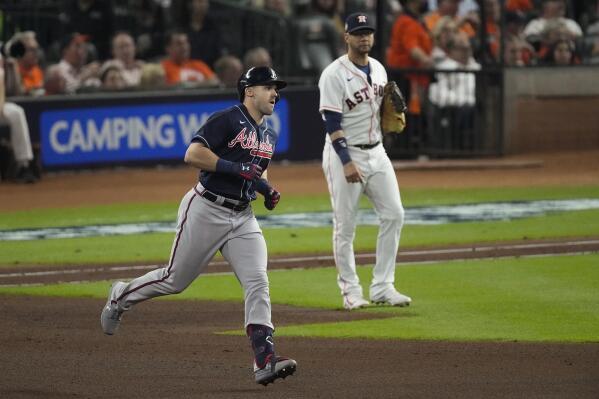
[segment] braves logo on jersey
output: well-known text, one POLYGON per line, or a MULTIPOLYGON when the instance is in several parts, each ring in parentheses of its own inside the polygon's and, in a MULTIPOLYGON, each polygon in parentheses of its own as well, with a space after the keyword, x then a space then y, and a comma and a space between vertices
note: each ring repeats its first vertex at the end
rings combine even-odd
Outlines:
MULTIPOLYGON (((219 157, 232 162, 250 162, 266 170, 273 155, 278 136, 265 120, 261 125, 256 125, 243 105, 238 105, 213 114, 193 138, 192 142, 202 142, 208 147, 219 157)), ((225 175, 203 170, 200 177, 200 181, 204 187, 213 192, 233 199, 246 200, 254 200, 255 196, 252 186, 248 181, 235 176, 225 175)))
POLYGON ((273 152, 273 146, 270 142, 269 135, 265 133, 264 141, 260 142, 257 137, 256 130, 251 130, 248 134, 248 130, 245 126, 242 130, 237 133, 233 140, 229 141, 228 147, 232 148, 238 145, 243 149, 250 149, 250 155, 263 158, 271 159, 273 152))

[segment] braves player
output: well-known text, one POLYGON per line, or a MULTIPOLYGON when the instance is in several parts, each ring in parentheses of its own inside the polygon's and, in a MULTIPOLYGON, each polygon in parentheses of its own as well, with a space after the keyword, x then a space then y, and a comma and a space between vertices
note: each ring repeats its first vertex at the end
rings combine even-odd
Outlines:
POLYGON ((112 285, 107 302, 101 314, 101 323, 104 333, 112 336, 119 325, 123 313, 139 302, 152 298, 181 292, 201 274, 218 250, 229 263, 244 290, 245 308, 245 327, 255 354, 254 361, 255 382, 265 385, 294 373, 297 364, 294 360, 275 355, 267 267, 267 247, 261 230, 253 213, 250 202, 256 199, 256 191, 263 195, 265 208, 274 209, 281 195, 265 180, 267 170, 278 136, 263 116, 272 114, 281 90, 287 83, 279 79, 275 71, 267 66, 250 69, 239 78, 238 87, 241 104, 213 114, 193 137, 185 155, 185 162, 201 170, 199 181, 183 198, 179 207, 176 233, 168 265, 128 282, 117 282, 112 285))
POLYGON ((328 184, 333 212, 333 250, 338 273, 338 282, 343 298, 343 307, 350 310, 367 306, 356 270, 353 246, 356 225, 355 220, 360 195, 364 193, 370 200, 380 221, 376 252, 376 261, 369 293, 371 302, 384 303, 396 306, 408 306, 412 299, 398 292, 394 287, 395 263, 404 216, 404 211, 394 169, 381 142, 380 115, 379 111, 387 78, 386 70, 378 61, 368 56, 374 42, 374 27, 365 13, 355 13, 347 17, 344 36, 349 52, 330 64, 322 73, 319 81, 320 99, 319 109, 325 122, 327 133, 323 155, 323 169, 328 184))

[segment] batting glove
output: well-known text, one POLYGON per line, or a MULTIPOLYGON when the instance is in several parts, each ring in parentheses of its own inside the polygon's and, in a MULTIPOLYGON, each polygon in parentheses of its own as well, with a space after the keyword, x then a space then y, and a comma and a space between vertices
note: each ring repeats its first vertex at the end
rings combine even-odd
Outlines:
POLYGON ((273 188, 271 188, 269 192, 265 197, 264 204, 265 208, 272 211, 276 206, 280 200, 281 195, 280 194, 280 193, 273 188))
POLYGON ((265 208, 269 210, 273 210, 279 202, 281 197, 280 193, 271 186, 266 179, 260 179, 256 180, 255 190, 264 196, 265 200, 264 199, 264 204, 265 208))

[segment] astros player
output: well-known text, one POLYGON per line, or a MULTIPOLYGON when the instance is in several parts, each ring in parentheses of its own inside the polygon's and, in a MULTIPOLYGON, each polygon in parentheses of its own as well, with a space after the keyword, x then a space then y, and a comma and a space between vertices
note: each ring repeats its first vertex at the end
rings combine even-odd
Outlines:
POLYGON ((367 306, 356 270, 353 246, 356 225, 355 220, 360 196, 363 192, 370 200, 380 221, 376 252, 376 260, 369 292, 370 300, 375 303, 385 303, 396 306, 406 306, 410 304, 411 298, 398 292, 394 287, 395 263, 404 216, 404 211, 394 170, 383 146, 379 111, 387 78, 386 70, 378 61, 368 56, 374 42, 374 27, 366 13, 356 13, 347 17, 344 36, 349 52, 330 64, 322 73, 319 81, 320 99, 319 109, 325 122, 327 133, 323 155, 323 169, 328 184, 333 212, 333 250, 338 273, 338 282, 343 298, 343 306, 350 310, 367 306))
POLYGON ((286 86, 286 82, 280 80, 274 70, 268 67, 256 67, 248 70, 238 81, 238 92, 242 103, 213 114, 194 136, 185 156, 185 162, 201 170, 199 181, 183 198, 179 207, 176 234, 168 265, 128 282, 116 282, 111 287, 107 302, 101 314, 101 323, 104 333, 112 335, 120 324, 122 314, 134 305, 147 299, 181 292, 201 274, 218 250, 229 263, 245 292, 245 327, 255 353, 254 364, 255 381, 264 385, 294 373, 297 364, 294 360, 275 355, 267 270, 267 250, 265 241, 250 204, 256 197, 256 192, 263 194, 265 208, 273 210, 281 195, 265 180, 267 170, 278 136, 263 116, 272 114, 279 97, 279 90, 286 86))

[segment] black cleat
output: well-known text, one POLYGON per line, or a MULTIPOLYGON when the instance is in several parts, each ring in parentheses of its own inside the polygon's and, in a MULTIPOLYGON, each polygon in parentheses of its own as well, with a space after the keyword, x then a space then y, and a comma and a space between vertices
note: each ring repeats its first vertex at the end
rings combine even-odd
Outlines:
POLYGON ((271 361, 266 363, 264 367, 260 368, 254 363, 255 382, 266 386, 270 383, 274 383, 276 379, 284 379, 288 376, 292 375, 296 370, 297 364, 295 360, 283 357, 273 356, 271 361))

